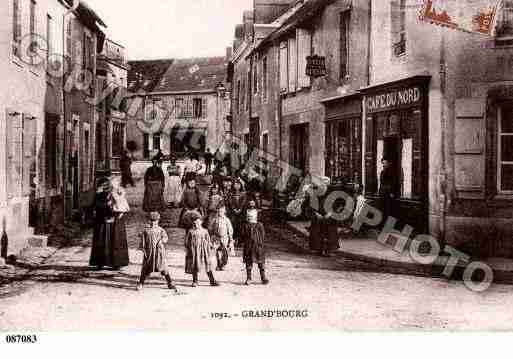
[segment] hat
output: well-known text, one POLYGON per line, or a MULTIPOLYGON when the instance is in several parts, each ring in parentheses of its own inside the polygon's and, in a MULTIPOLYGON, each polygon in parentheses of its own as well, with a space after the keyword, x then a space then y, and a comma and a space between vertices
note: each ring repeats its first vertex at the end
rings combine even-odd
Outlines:
POLYGON ((151 212, 149 215, 149 219, 152 221, 156 221, 160 220, 160 214, 157 212, 151 212))

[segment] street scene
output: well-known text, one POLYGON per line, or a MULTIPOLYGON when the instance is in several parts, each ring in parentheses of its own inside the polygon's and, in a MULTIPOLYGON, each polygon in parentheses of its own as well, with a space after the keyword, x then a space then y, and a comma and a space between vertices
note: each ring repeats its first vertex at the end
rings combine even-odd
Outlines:
POLYGON ((0 290, 0 332, 115 331, 193 331, 268 332, 301 331, 512 331, 513 325, 513 66, 513 1, 351 0, 202 0, 193 5, 185 2, 150 0, 147 9, 131 1, 73 0, 9 0, 0 5, 4 26, 0 31, 0 69, 6 82, 0 91, 0 290))

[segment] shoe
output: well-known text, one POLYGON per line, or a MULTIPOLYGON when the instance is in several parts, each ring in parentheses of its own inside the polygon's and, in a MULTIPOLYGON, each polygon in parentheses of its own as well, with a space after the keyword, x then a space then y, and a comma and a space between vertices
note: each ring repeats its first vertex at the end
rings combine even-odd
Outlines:
POLYGON ((193 282, 192 285, 193 288, 198 287, 198 283, 197 282, 193 282))
POLYGON ((269 280, 268 279, 264 279, 263 281, 262 279, 262 284, 264 285, 268 285, 269 284, 269 280))
POLYGON ((245 282, 246 287, 247 286, 250 286, 252 284, 252 280, 251 279, 247 279, 245 282))
POLYGON ((168 289, 173 290, 176 292, 177 290, 176 286, 175 286, 172 284, 168 284, 168 289))
POLYGON ((216 281, 214 281, 210 283, 210 286, 214 287, 218 287, 221 285, 216 281))
POLYGON ((142 284, 138 284, 136 287, 136 291, 142 291, 143 287, 143 285, 142 284))

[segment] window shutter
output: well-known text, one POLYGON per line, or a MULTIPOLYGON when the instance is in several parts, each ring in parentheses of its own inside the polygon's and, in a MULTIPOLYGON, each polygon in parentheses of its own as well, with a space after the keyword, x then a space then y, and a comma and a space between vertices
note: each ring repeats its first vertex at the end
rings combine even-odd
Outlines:
POLYGON ((57 178, 56 177, 57 188, 61 189, 63 185, 63 183, 61 174, 63 173, 63 165, 62 161, 64 140, 64 133, 63 126, 59 125, 57 125, 56 136, 56 150, 57 156, 56 160, 57 166, 56 164, 57 171, 55 175, 57 178))
POLYGON ((295 92, 297 88, 297 47, 296 38, 290 38, 289 41, 289 58, 288 65, 289 63, 288 72, 289 72, 288 79, 288 92, 295 92))
POLYGON ((202 98, 202 118, 207 118, 207 100, 206 98, 202 98))
POLYGON ((280 56, 279 54, 280 60, 280 90, 282 93, 286 93, 288 89, 288 47, 287 42, 282 42, 280 45, 280 56))
POLYGON ((309 56, 311 56, 311 39, 312 39, 310 31, 303 29, 297 29, 298 53, 298 87, 301 88, 310 87, 311 83, 311 78, 306 74, 307 58, 309 56))
POLYGON ((10 110, 6 110, 6 115, 6 164, 7 194, 8 198, 12 198, 14 195, 13 177, 14 157, 14 123, 18 117, 9 115, 10 110))
POLYGON ((22 167, 23 171, 22 176, 22 191, 23 195, 28 196, 30 193, 31 188, 31 184, 35 175, 36 171, 35 165, 36 151, 35 137, 36 127, 36 120, 29 115, 24 115, 23 122, 23 150, 22 167))

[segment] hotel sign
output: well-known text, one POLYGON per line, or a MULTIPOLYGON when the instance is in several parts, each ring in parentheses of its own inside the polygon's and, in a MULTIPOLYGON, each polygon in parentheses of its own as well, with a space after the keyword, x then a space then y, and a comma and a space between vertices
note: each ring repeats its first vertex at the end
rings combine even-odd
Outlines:
POLYGON ((385 93, 370 96, 365 99, 367 113, 377 112, 396 108, 397 107, 401 107, 415 105, 420 103, 422 99, 422 93, 420 88, 415 86, 415 87, 391 90, 385 93))
POLYGON ((316 55, 312 55, 314 56, 308 56, 307 58, 306 71, 306 75, 312 77, 316 78, 326 76, 327 72, 326 63, 326 59, 327 58, 316 55))

